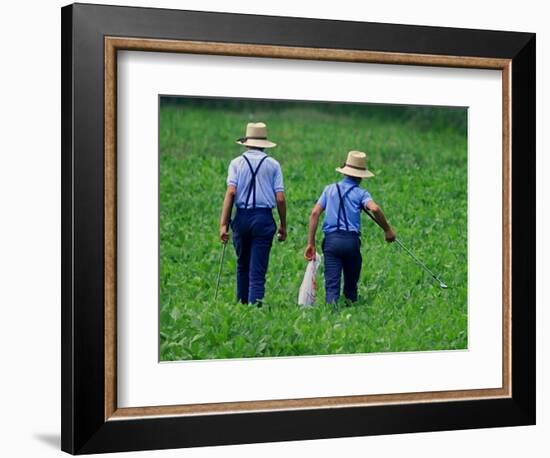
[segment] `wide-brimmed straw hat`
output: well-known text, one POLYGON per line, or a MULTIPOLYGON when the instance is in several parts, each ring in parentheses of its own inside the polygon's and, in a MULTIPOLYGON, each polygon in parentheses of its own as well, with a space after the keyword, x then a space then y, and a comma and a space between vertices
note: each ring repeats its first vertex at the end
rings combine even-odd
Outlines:
POLYGON ((340 167, 336 168, 336 171, 349 176, 361 178, 367 178, 372 177, 375 175, 367 169, 367 156, 364 152, 356 151, 349 151, 346 162, 340 167))
POLYGON ((267 128, 264 122, 259 122, 257 123, 248 123, 246 129, 246 136, 239 138, 236 142, 241 145, 246 146, 262 148, 271 148, 276 146, 276 143, 267 140, 267 128))

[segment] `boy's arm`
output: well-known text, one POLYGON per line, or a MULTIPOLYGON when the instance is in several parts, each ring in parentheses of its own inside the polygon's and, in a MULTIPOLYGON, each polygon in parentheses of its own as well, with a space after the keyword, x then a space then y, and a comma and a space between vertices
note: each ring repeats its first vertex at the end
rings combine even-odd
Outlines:
POLYGON ((379 226, 384 230, 385 238, 386 242, 394 242, 396 238, 395 232, 390 226, 386 219, 384 214, 382 210, 373 200, 369 200, 364 207, 371 212, 379 226))
POLYGON ((286 229, 287 225, 286 218, 286 202, 285 195, 283 191, 277 191, 276 194, 276 201, 278 213, 279 215, 280 223, 278 231, 278 240, 282 242, 286 240, 287 235, 287 231, 286 229))
POLYGON ((305 259, 309 260, 313 260, 315 256, 316 252, 315 246, 316 232, 318 225, 319 218, 324 210, 322 206, 317 203, 313 208, 310 216, 308 232, 308 240, 306 249, 304 253, 305 259))
POLYGON ((236 193, 236 187, 233 185, 228 185, 225 195, 223 203, 222 210, 220 218, 220 239, 222 243, 226 243, 229 239, 229 223, 231 212, 233 205, 236 193))
POLYGON ((278 240, 281 242, 286 240, 287 234, 286 207, 286 201, 284 191, 283 176, 280 164, 277 161, 273 160, 275 165, 275 172, 273 178, 273 190, 275 194, 277 209, 279 216, 280 223, 279 228, 277 232, 278 240))

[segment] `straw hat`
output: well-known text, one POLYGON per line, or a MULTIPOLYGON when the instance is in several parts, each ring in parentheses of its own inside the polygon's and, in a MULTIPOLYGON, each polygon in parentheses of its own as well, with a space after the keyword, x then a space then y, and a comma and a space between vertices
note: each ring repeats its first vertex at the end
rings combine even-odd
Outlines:
POLYGON ((261 122, 257 123, 248 123, 246 130, 246 136, 239 138, 236 142, 241 145, 246 146, 262 148, 271 148, 276 146, 276 143, 267 140, 267 129, 265 124, 261 122))
POLYGON ((367 157, 364 152, 356 151, 349 151, 345 164, 341 167, 336 168, 336 171, 345 175, 361 178, 367 178, 372 177, 375 175, 367 169, 367 157))

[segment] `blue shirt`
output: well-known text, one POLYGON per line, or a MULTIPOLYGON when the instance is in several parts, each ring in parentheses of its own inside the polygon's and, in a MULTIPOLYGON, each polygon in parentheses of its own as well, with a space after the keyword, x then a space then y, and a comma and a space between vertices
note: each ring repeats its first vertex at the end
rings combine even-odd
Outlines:
MULTIPOLYGON (((361 224, 361 208, 365 206, 372 198, 368 191, 359 187, 355 181, 348 177, 346 177, 338 183, 342 196, 346 194, 344 198, 344 204, 345 214, 347 217, 348 227, 350 231, 360 232, 361 224), (348 192, 347 192, 352 186, 357 186, 348 192)), ((322 229, 325 234, 338 230, 337 224, 338 218, 338 212, 340 205, 340 201, 336 184, 326 186, 317 203, 326 211, 322 229)), ((346 230, 346 225, 343 212, 340 212, 340 230, 346 230)))
MULTIPOLYGON (((276 204, 275 192, 284 192, 283 177, 280 165, 273 157, 267 157, 262 163, 256 176, 256 207, 263 208, 274 208, 276 204)), ((227 185, 232 185, 236 187, 236 192, 235 205, 240 208, 244 208, 252 176, 251 170, 246 161, 241 155, 231 161, 228 171, 227 185)), ((267 155, 262 151, 253 149, 249 149, 244 153, 250 162, 253 169, 256 170, 261 160, 267 155)), ((253 193, 251 193, 248 203, 247 208, 252 208, 253 204, 253 193)))

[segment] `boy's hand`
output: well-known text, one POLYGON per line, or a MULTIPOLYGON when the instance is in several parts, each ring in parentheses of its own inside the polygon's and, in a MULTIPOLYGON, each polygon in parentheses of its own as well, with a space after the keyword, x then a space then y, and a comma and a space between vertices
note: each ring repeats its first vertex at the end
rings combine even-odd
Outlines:
POLYGON ((386 242, 390 243, 394 242, 396 238, 396 234, 394 230, 391 228, 384 232, 386 242))
POLYGON ((304 258, 309 261, 313 260, 315 258, 316 252, 315 245, 309 244, 308 244, 304 253, 304 258))
POLYGON ((223 244, 227 243, 229 239, 229 233, 227 224, 222 226, 220 226, 220 239, 223 244))
POLYGON ((277 234, 278 241, 281 242, 285 241, 287 237, 287 234, 286 227, 282 226, 279 226, 279 228, 277 234))

